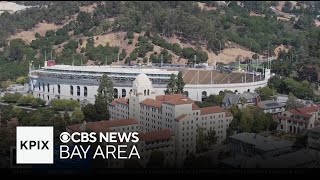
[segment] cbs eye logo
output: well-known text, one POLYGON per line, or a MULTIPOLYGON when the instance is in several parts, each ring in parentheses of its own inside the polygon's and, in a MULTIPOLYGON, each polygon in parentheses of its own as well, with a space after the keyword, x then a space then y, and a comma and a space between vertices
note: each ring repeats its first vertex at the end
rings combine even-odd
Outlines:
POLYGON ((53 127, 25 127, 18 126, 17 129, 16 136, 17 134, 16 145, 16 156, 17 164, 53 164, 53 131, 53 127))
POLYGON ((62 132, 59 137, 61 142, 64 143, 68 143, 70 140, 70 134, 67 132, 62 132))

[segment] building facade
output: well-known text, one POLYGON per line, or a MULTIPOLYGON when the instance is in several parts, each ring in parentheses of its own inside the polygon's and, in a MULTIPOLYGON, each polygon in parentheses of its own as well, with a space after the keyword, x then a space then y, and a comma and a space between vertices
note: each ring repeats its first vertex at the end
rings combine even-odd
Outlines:
POLYGON ((222 101, 222 107, 230 108, 233 105, 237 106, 240 109, 244 108, 248 105, 251 105, 256 106, 259 101, 260 101, 260 97, 258 93, 250 92, 245 92, 243 93, 236 94, 230 93, 226 93, 222 101))
POLYGON ((180 70, 183 74, 183 78, 186 84, 184 88, 184 94, 194 101, 201 101, 205 99, 211 94, 219 94, 220 91, 229 90, 233 92, 253 92, 256 88, 266 86, 268 80, 271 76, 269 69, 266 69, 264 74, 238 72, 234 72, 227 74, 219 72, 215 70, 202 68, 203 69, 181 68, 136 67, 128 66, 80 66, 58 65, 53 64, 49 66, 46 62, 44 67, 35 70, 32 64, 29 69, 30 91, 33 95, 49 102, 53 99, 72 99, 94 103, 95 97, 103 74, 107 74, 109 78, 113 81, 115 98, 128 97, 132 89, 133 82, 136 76, 143 72, 148 76, 152 83, 157 95, 163 95, 164 91, 172 73, 177 75, 180 70))
POLYGON ((117 121, 117 118, 125 116, 136 119, 140 124, 139 132, 144 133, 163 130, 164 129, 171 129, 173 133, 175 141, 175 153, 177 162, 182 162, 189 155, 196 152, 196 139, 197 128, 203 127, 206 133, 210 130, 215 130, 219 143, 226 139, 226 131, 233 118, 231 113, 217 106, 213 107, 200 108, 195 104, 193 100, 182 94, 164 95, 156 95, 156 93, 149 78, 144 74, 140 74, 133 83, 132 90, 128 98, 117 99, 112 102, 109 108, 111 121, 117 121))
POLYGON ((278 115, 285 111, 285 105, 280 103, 276 101, 271 100, 267 100, 265 101, 261 101, 257 103, 257 107, 258 107, 263 110, 264 113, 269 113, 273 115, 278 115))
POLYGON ((310 107, 306 107, 294 109, 282 112, 280 115, 274 117, 278 123, 277 130, 282 131, 288 133, 298 134, 304 132, 309 129, 311 129, 316 126, 315 125, 316 121, 318 120, 319 108, 316 106, 308 106, 310 107))

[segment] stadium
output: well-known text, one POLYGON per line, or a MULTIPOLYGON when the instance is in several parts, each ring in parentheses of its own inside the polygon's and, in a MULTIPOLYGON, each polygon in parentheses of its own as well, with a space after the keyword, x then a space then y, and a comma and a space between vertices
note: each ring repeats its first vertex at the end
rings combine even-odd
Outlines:
POLYGON ((153 84, 157 94, 163 94, 172 73, 177 74, 182 70, 183 78, 185 83, 184 94, 193 100, 198 101, 202 101, 211 94, 219 94, 220 91, 229 90, 236 93, 241 93, 247 91, 253 92, 257 87, 265 87, 271 76, 270 69, 264 69, 263 73, 257 72, 246 72, 236 71, 229 73, 220 72, 213 67, 208 66, 199 68, 192 68, 172 66, 153 67, 109 65, 107 66, 82 66, 60 65, 55 65, 54 60, 46 61, 43 68, 35 69, 31 63, 29 69, 30 90, 33 95, 49 102, 53 99, 75 99, 84 103, 94 103, 96 94, 103 74, 107 74, 113 82, 115 98, 127 97, 132 89, 132 83, 138 75, 142 73, 147 75, 153 84))

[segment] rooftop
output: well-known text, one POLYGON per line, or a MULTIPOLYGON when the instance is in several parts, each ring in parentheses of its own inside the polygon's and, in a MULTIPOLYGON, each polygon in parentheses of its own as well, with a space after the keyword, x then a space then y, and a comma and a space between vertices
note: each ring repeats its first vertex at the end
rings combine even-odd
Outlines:
POLYGON ((202 108, 200 109, 201 115, 211 114, 216 113, 220 113, 225 112, 224 109, 219 106, 210 106, 212 107, 208 107, 202 108))
POLYGON ((178 71, 170 71, 166 69, 154 68, 131 67, 129 66, 109 66, 111 65, 105 66, 80 66, 62 65, 56 65, 54 66, 42 67, 42 69, 47 70, 72 71, 91 72, 106 73, 104 72, 123 73, 127 73, 125 74, 132 73, 138 74, 142 73, 159 74, 167 74, 178 73, 178 71))
POLYGON ((71 130, 75 132, 79 132, 83 131, 82 128, 83 128, 90 131, 99 132, 106 132, 110 131, 110 128, 115 127, 125 126, 130 125, 138 124, 138 120, 137 122, 135 119, 130 118, 128 119, 111 120, 105 121, 90 122, 86 123, 87 122, 67 126, 67 129, 71 130))
POLYGON ((143 101, 139 103, 141 104, 154 107, 159 108, 161 108, 162 104, 162 101, 160 101, 148 98, 149 99, 146 99, 143 101))
POLYGON ((114 106, 115 105, 118 103, 120 104, 127 105, 129 104, 128 99, 127 100, 124 96, 123 98, 116 99, 111 102, 110 104, 114 106))
POLYGON ((278 149, 289 147, 293 146, 293 142, 285 140, 282 140, 278 138, 270 136, 269 137, 265 137, 258 134, 245 132, 243 133, 241 133, 230 136, 230 138, 238 140, 255 146, 255 148, 259 149, 263 151, 272 151, 278 149))
POLYGON ((240 94, 226 93, 225 95, 222 102, 224 103, 228 103, 228 102, 233 105, 234 103, 234 105, 238 103, 241 97, 242 98, 243 98, 247 100, 253 99, 259 97, 259 94, 251 92, 245 92, 240 94))
POLYGON ((258 102, 257 106, 262 109, 267 110, 267 109, 280 108, 284 107, 285 105, 280 103, 276 101, 270 100, 265 100, 267 101, 262 101, 258 102))
POLYGON ((139 133, 139 140, 142 141, 148 142, 160 140, 165 140, 170 139, 173 134, 172 133, 170 129, 162 129, 164 130, 152 131, 143 133, 139 133))

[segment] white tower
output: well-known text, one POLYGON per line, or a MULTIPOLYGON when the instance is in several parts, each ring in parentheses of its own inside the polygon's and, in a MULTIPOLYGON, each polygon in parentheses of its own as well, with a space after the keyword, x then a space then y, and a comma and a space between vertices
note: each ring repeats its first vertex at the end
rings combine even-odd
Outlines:
POLYGON ((146 74, 139 74, 133 82, 132 91, 129 95, 129 118, 133 118, 140 122, 141 123, 140 121, 142 121, 140 117, 140 102, 148 98, 153 99, 157 98, 156 97, 156 93, 153 87, 152 83, 146 74))

